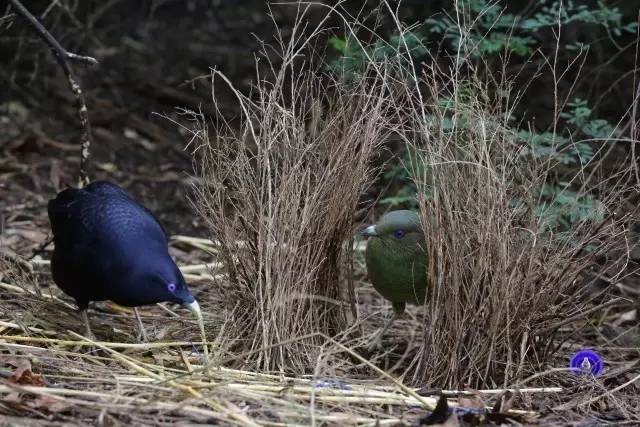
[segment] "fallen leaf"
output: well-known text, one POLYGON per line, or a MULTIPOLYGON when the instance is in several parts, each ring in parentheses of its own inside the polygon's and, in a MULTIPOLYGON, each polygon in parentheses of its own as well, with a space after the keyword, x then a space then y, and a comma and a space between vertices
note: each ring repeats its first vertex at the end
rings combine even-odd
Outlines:
POLYGON ((18 359, 13 359, 7 363, 15 367, 15 369, 8 379, 9 382, 15 384, 37 386, 47 386, 42 376, 43 375, 33 373, 31 369, 31 364, 29 360, 25 358, 20 358, 18 359))
POLYGON ((50 412, 61 412, 68 409, 72 406, 63 399, 47 395, 38 395, 36 398, 29 406, 39 409, 44 409, 50 412))

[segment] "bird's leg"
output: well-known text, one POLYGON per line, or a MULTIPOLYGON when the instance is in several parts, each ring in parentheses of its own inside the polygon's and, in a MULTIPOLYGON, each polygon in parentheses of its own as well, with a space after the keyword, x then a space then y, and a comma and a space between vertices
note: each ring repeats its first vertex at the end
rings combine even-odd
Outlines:
POLYGON ((374 337, 370 342, 368 348, 370 352, 376 349, 380 349, 382 346, 382 338, 386 332, 397 318, 401 317, 404 312, 406 303, 402 302, 392 302, 393 312, 390 318, 386 322, 384 326, 378 331, 374 337))
POLYGON ((148 337, 138 310, 136 306, 133 309, 138 323, 139 329, 139 334, 137 338, 138 341, 142 340, 144 342, 149 342, 148 337))
POLYGON ((382 348, 382 339, 384 335, 389 328, 395 320, 397 316, 395 311, 387 321, 386 321, 384 326, 378 331, 370 342, 368 346, 369 351, 377 350, 382 348))
POLYGON ((96 338, 91 329, 89 318, 88 319, 87 307, 83 307, 85 308, 80 308, 80 315, 83 321, 85 328, 85 333, 86 337, 90 339, 95 341, 97 339, 96 338))

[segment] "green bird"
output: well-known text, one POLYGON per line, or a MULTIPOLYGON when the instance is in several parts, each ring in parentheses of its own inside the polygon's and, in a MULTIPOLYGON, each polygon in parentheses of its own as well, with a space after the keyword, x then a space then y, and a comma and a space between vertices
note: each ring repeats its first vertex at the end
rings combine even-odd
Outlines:
POLYGON ((427 262, 426 245, 419 215, 415 212, 407 210, 396 210, 386 214, 375 224, 367 227, 360 233, 368 238, 365 255, 368 276, 373 286, 381 295, 392 303, 393 315, 372 341, 370 348, 379 346, 381 338, 394 321, 404 313, 406 303, 424 304, 427 287, 427 262))

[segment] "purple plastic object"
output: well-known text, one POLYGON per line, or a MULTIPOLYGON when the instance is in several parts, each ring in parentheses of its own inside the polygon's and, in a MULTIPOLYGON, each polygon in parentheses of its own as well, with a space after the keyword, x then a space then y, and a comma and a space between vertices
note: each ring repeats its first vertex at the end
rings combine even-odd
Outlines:
POLYGON ((576 352, 572 357, 570 361, 570 367, 575 375, 586 375, 590 374, 597 377, 602 371, 604 367, 604 362, 601 356, 596 352, 590 349, 587 349, 576 352))

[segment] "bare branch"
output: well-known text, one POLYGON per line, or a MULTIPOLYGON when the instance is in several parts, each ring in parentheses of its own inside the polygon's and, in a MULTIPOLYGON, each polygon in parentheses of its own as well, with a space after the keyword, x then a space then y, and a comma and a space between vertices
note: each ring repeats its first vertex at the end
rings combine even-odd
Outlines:
POLYGON ((81 187, 89 182, 87 168, 88 170, 91 142, 91 132, 87 109, 83 93, 70 65, 69 60, 77 61, 92 65, 99 64, 95 58, 87 56, 83 56, 67 51, 25 7, 21 3, 19 0, 10 0, 11 5, 16 9, 17 13, 26 19, 39 35, 51 48, 58 63, 67 77, 70 88, 75 97, 80 121, 83 131, 81 135, 81 155, 79 177, 79 186, 81 187))

